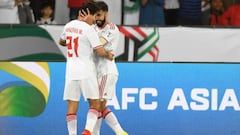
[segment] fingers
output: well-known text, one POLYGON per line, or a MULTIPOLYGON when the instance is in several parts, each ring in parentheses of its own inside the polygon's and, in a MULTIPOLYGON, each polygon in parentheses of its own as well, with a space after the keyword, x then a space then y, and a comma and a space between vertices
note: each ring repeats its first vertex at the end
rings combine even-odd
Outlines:
POLYGON ((112 53, 111 52, 111 51, 106 52, 108 53, 107 60, 108 58, 111 62, 114 58, 114 54, 112 53))
POLYGON ((88 8, 87 9, 87 15, 90 15, 90 12, 88 8))
POLYGON ((88 8, 87 7, 87 12, 86 12, 83 10, 81 10, 79 14, 80 14, 81 17, 85 17, 91 14, 90 13, 90 12, 88 8))
POLYGON ((83 10, 81 10, 83 15, 85 16, 89 15, 83 10))
POLYGON ((86 16, 84 10, 80 10, 82 11, 79 11, 79 15, 82 17, 85 17, 86 16))

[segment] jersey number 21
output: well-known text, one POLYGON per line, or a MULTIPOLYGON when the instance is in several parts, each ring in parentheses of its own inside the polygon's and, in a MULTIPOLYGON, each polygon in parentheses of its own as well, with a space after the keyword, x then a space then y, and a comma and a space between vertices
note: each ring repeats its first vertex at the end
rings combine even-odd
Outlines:
POLYGON ((78 57, 78 37, 74 38, 71 36, 67 36, 66 38, 67 42, 66 40, 68 51, 68 57, 78 57))

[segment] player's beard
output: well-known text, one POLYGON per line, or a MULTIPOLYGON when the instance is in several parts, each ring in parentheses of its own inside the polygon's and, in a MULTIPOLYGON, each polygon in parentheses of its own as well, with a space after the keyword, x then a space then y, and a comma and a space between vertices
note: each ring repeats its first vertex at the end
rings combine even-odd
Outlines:
POLYGON ((102 28, 106 21, 105 17, 103 20, 96 20, 96 22, 97 26, 102 28))

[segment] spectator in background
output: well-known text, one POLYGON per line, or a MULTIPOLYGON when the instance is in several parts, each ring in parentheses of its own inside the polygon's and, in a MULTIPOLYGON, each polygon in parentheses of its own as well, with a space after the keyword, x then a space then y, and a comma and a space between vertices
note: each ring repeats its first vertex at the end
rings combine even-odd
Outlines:
POLYGON ((180 25, 201 25, 202 23, 201 18, 202 20, 201 16, 202 12, 201 10, 202 4, 202 0, 179 0, 180 4, 179 17, 179 21, 180 25))
POLYGON ((140 0, 140 5, 141 5, 140 9, 139 24, 142 25, 154 25, 163 26, 165 25, 165 21, 163 8, 164 6, 164 0, 140 0))
POLYGON ((84 2, 91 1, 89 0, 68 0, 68 6, 70 10, 69 19, 72 20, 77 19, 78 15, 78 12, 81 6, 84 2))
POLYGON ((28 0, 18 0, 18 12, 20 23, 21 24, 34 24, 35 22, 35 20, 32 8, 28 5, 30 5, 30 1, 28 0))
POLYGON ((41 16, 41 9, 43 4, 46 3, 50 3, 53 8, 54 11, 55 7, 55 0, 31 0, 30 6, 32 7, 35 18, 35 20, 39 19, 41 16))
POLYGON ((165 16, 166 25, 171 25, 175 26, 178 25, 178 20, 179 4, 179 0, 165 0, 164 8, 164 12, 165 16))
POLYGON ((211 18, 210 25, 214 25, 212 26, 216 25, 221 26, 226 24, 226 22, 224 22, 223 14, 224 12, 224 7, 223 0, 212 0, 211 3, 211 18))
POLYGON ((4 24, 2 23, 18 24, 20 23, 18 13, 18 1, 16 0, 0 0, 0 23, 4 24))
POLYGON ((231 6, 223 13, 223 17, 225 22, 223 23, 227 23, 224 25, 235 26, 240 26, 240 1, 237 2, 237 3, 231 6))
POLYGON ((41 12, 41 16, 36 22, 36 24, 57 24, 53 17, 53 8, 51 4, 49 3, 45 3, 42 5, 41 12))

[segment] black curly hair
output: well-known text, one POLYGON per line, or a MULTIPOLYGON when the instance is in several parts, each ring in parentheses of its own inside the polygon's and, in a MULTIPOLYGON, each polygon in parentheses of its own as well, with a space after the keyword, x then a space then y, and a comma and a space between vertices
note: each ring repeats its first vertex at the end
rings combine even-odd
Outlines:
POLYGON ((80 7, 80 11, 82 11, 82 10, 87 13, 87 8, 92 16, 93 15, 98 11, 98 6, 97 8, 96 2, 92 1, 87 2, 83 3, 84 4, 80 7))
POLYGON ((96 2, 98 9, 104 11, 108 12, 108 5, 103 1, 99 1, 97 2, 96 2))

